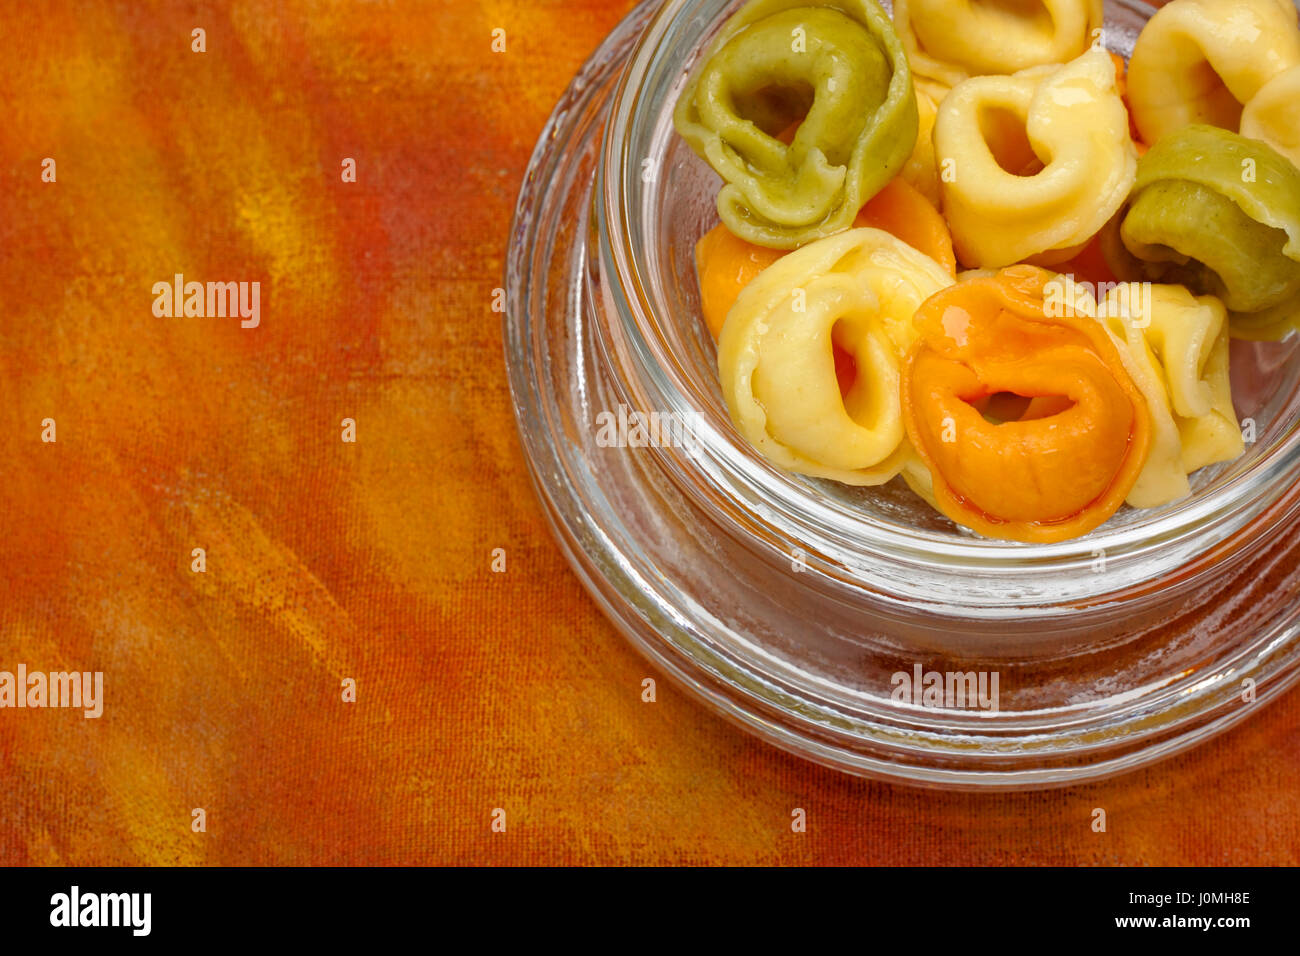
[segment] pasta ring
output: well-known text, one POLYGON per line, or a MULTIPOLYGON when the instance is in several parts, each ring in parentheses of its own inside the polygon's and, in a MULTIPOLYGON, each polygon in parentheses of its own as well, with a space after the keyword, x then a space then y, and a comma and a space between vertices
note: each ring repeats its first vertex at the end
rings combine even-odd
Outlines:
POLYGON ((922 302, 954 281, 942 266, 890 234, 865 227, 810 244, 772 264, 746 286, 727 315, 719 341, 718 362, 724 398, 738 431, 764 456, 785 470, 859 486, 882 484, 897 475, 908 455, 899 403, 900 359, 915 338, 911 316, 922 302), (839 345, 855 359, 858 373, 847 395, 840 392, 833 360, 833 344, 839 345))
POLYGON ((767 248, 791 249, 849 228, 860 207, 901 171, 917 142, 917 104, 906 56, 888 18, 876 0, 752 0, 726 23, 678 100, 673 120, 680 135, 726 181, 716 199, 720 217, 734 235, 767 248), (778 136, 793 123, 802 120, 788 146, 778 136))

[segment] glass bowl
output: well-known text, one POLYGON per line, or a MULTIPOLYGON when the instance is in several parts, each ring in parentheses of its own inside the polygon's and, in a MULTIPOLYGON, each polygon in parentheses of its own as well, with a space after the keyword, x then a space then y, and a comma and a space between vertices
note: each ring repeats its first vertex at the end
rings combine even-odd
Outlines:
MULTIPOLYGON (((1233 342, 1232 372, 1238 415, 1254 422, 1255 440, 1240 460, 1196 473, 1191 498, 1156 510, 1126 509, 1086 538, 1047 546, 978 539, 934 512, 900 482, 865 491, 786 473, 763 460, 732 427, 718 384, 714 346, 700 316, 693 244, 718 221, 713 202, 720 181, 673 132, 672 108, 690 69, 739 0, 643 2, 616 28, 567 89, 542 134, 521 189, 506 265, 505 345, 517 422, 536 492, 573 569, 615 625, 647 657, 716 712, 783 749, 849 773, 922 785, 969 789, 1019 789, 1064 785, 1133 769, 1198 743, 1244 718, 1300 678, 1300 338, 1278 343, 1233 342), (678 427, 620 440, 638 413, 678 427)), ((1136 0, 1107 0, 1104 45, 1126 56, 1153 8, 1136 0)))

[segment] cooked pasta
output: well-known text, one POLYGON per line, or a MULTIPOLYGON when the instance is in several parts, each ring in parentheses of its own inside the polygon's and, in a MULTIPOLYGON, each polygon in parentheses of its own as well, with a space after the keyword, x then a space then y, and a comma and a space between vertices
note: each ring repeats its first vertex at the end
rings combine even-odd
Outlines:
POLYGON ((909 467, 905 476, 949 518, 988 537, 1039 543, 1061 541, 1087 533, 1111 517, 1129 495, 1145 464, 1151 440, 1151 419, 1145 398, 1128 373, 1119 348, 1096 317, 1067 311, 1057 316, 1046 306, 1045 289, 1053 274, 1030 266, 1016 266, 989 277, 972 278, 943 290, 925 302, 914 316, 918 339, 907 356, 901 376, 902 409, 908 438, 932 478, 928 490, 909 467))
MULTIPOLYGON (((710 332, 715 339, 719 336, 726 316, 745 286, 767 267, 788 253, 755 245, 735 236, 720 224, 698 241, 695 258, 700 287, 701 309, 710 332)), ((860 210, 854 222, 855 228, 865 227, 878 228, 900 239, 932 259, 951 274, 955 273, 955 259, 946 223, 930 201, 900 176, 889 183, 860 210)))
POLYGON ((900 175, 937 207, 941 205, 940 175, 934 147, 933 132, 939 106, 949 91, 948 87, 934 82, 914 77, 919 123, 916 144, 900 175))
POLYGON ((684 138, 722 177, 718 224, 696 246, 702 314, 716 344, 723 398, 739 435, 778 469, 855 486, 878 486, 898 476, 939 513, 983 537, 1031 543, 1058 543, 1090 533, 1124 508, 1160 508, 1190 496, 1195 472, 1246 452, 1230 380, 1230 338, 1278 339, 1300 329, 1300 24, 1292 0, 1174 0, 1148 21, 1129 63, 1102 45, 1103 0, 894 0, 892 26, 876 0, 750 0, 726 24, 685 86, 673 119, 684 138))
POLYGON ((1300 169, 1300 64, 1275 76, 1247 103, 1241 117, 1240 131, 1243 136, 1263 141, 1300 169))
POLYGON ((988 3, 977 0, 894 0, 894 20, 915 73, 953 85, 971 76, 1015 73, 1030 67, 1065 63, 1078 57, 1093 44, 1103 21, 1103 0, 1024 0, 1014 3, 988 3))
POLYGON ((1131 57, 1128 76, 1128 94, 1133 115, 1143 140, 1154 145, 1164 136, 1191 124, 1206 124, 1237 132, 1243 120, 1243 109, 1275 77, 1300 63, 1300 34, 1296 9, 1290 0, 1174 0, 1153 15, 1140 34, 1131 57))
POLYGON ((1127 197, 1135 176, 1137 153, 1129 134, 1127 112, 1117 92, 1115 67, 1106 52, 1091 51, 1064 66, 1035 67, 1012 76, 979 76, 956 85, 939 108, 934 131, 935 150, 942 174, 943 208, 950 225, 959 260, 968 267, 997 268, 1035 257, 1046 263, 1065 260, 1096 234, 1127 197))
POLYGON ((734 235, 769 248, 790 249, 849 228, 859 208, 902 169, 917 142, 917 103, 906 58, 888 17, 875 0, 752 0, 726 23, 678 100, 674 120, 681 137, 726 181, 716 200, 720 216, 734 235), (795 122, 801 122, 788 145, 778 137, 795 122))
POLYGON ((1220 301, 1210 296, 1195 297, 1182 286, 1148 285, 1146 298, 1136 283, 1112 290, 1099 305, 1098 315, 1119 342, 1127 370, 1146 398, 1153 426, 1151 452, 1126 502, 1137 508, 1156 507, 1183 498, 1191 492, 1187 476, 1207 465, 1235 459, 1245 450, 1232 401, 1229 374, 1226 310, 1220 301), (1130 305, 1143 300, 1141 309, 1130 305))
POLYGON ((1102 235, 1107 261, 1119 278, 1186 285, 1191 291, 1220 298, 1230 311, 1233 334, 1277 338, 1295 325, 1300 283, 1300 171, 1266 144, 1212 126, 1192 125, 1162 138, 1140 161, 1132 194, 1126 206, 1102 235))
POLYGON ((912 314, 927 297, 952 283, 952 277, 937 263, 886 232, 865 227, 812 243, 771 265, 746 286, 727 315, 719 341, 718 360, 723 394, 736 427, 761 453, 786 470, 860 486, 882 484, 897 475, 908 455, 899 405, 899 368, 901 357, 913 341, 912 314), (837 345, 853 358, 857 368, 852 387, 842 395, 836 374, 832 348, 837 345))

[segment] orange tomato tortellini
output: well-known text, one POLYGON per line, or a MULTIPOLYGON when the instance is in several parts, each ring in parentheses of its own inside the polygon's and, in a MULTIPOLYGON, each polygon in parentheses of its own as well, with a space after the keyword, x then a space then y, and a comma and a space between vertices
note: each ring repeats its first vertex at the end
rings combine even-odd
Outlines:
POLYGON ((899 384, 906 432, 931 480, 930 499, 948 518, 987 537, 1034 543, 1059 542, 1086 534, 1108 520, 1125 501, 1144 468, 1152 440, 1152 422, 1146 399, 1127 371, 1124 358, 1103 325, 1089 315, 1055 315, 1045 304, 1045 288, 1054 274, 1031 266, 1016 266, 946 288, 923 303, 913 318, 917 339, 906 357, 899 384))
POLYGON ((784 252, 756 245, 736 236, 723 224, 719 224, 697 242, 695 253, 697 271, 699 276, 702 312, 709 330, 715 340, 720 335, 725 318, 741 291, 760 273, 783 256, 784 252))

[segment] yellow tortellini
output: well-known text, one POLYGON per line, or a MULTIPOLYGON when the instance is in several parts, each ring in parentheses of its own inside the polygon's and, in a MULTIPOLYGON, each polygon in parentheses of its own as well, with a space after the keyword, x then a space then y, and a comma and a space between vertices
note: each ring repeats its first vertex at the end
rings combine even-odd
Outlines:
POLYGON ((1098 315, 1116 340, 1130 376, 1146 398, 1153 423, 1153 437, 1147 461, 1126 502, 1136 508, 1151 508, 1181 499, 1191 492, 1187 476, 1203 467, 1239 457, 1245 448, 1233 405, 1229 377, 1229 341, 1226 308, 1212 296, 1194 296, 1182 286, 1124 283, 1111 290, 1098 307, 1098 315))
POLYGON ((934 511, 940 511, 939 504, 934 492, 933 476, 929 469, 914 451, 905 460, 901 469, 900 474, 909 489, 928 504, 934 511))
POLYGON ((1096 49, 1063 66, 1036 67, 1010 76, 982 76, 959 83, 941 103, 933 132, 944 206, 959 260, 970 268, 998 268, 1030 259, 1045 264, 1064 261, 1095 235, 1124 202, 1136 176, 1137 151, 1129 135, 1127 111, 1116 87, 1116 71, 1108 54, 1096 49))
POLYGON ((990 3, 979 0, 894 0, 894 20, 914 73, 952 86, 971 76, 1015 73, 1032 67, 1065 63, 1078 57, 1092 45, 1103 22, 1103 0, 1017 0, 1013 2, 990 3))
MULTIPOLYGON (((1291 0, 1174 0, 1153 16, 1140 34, 1133 51, 1128 71, 1128 96, 1135 122, 1143 140, 1154 145, 1160 138, 1187 125, 1206 124, 1255 137, 1244 128, 1243 112, 1274 78, 1300 64, 1300 28, 1297 24, 1297 11, 1291 0)), ((1251 123, 1259 133, 1273 128, 1269 120, 1277 115, 1262 103, 1251 123)), ((1297 87, 1295 82, 1273 91, 1270 101, 1297 87)))
POLYGON ((915 339, 911 318, 920 303, 954 281, 938 263, 882 230, 864 228, 816 241, 778 260, 747 285, 728 314, 719 339, 718 358, 723 395, 738 431, 764 455, 785 470, 859 486, 882 484, 897 475, 909 456, 900 407, 899 381, 901 357, 915 339), (835 368, 833 345, 845 350, 856 362, 856 375, 849 391, 842 396, 835 368))
POLYGON ((924 195, 936 208, 940 207, 942 200, 939 182, 939 173, 933 140, 933 130, 939 106, 950 91, 949 87, 933 81, 913 77, 918 109, 919 126, 916 144, 900 175, 911 185, 924 195))
POLYGON ((1300 169, 1300 64, 1275 76, 1247 103, 1242 114, 1240 131, 1243 136, 1263 141, 1300 169))

